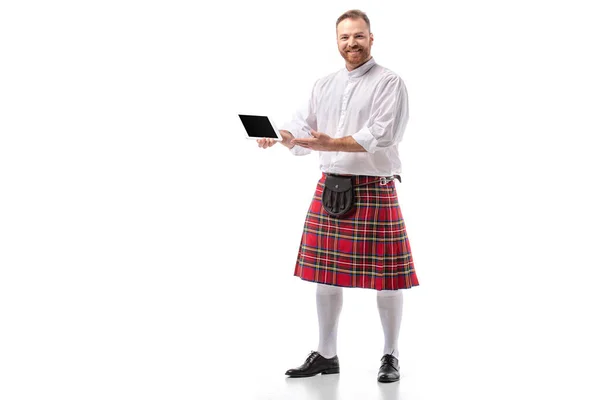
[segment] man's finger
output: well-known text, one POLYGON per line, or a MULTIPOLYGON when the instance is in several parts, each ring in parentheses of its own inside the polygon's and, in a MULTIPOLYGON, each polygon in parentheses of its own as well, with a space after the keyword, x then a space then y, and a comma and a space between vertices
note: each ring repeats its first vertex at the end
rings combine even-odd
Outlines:
POLYGON ((318 132, 315 131, 311 129, 310 132, 311 135, 316 138, 318 136, 318 132))

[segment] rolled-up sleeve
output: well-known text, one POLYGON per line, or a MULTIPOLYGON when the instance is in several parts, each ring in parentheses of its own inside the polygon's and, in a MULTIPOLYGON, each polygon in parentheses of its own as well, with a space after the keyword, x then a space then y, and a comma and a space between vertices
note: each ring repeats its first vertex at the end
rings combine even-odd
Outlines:
MULTIPOLYGON (((296 111, 292 119, 283 125, 281 129, 289 131, 295 138, 304 138, 311 137, 310 133, 310 129, 317 130, 316 108, 316 103, 315 90, 317 82, 314 83, 309 100, 296 111)), ((306 155, 312 152, 311 150, 297 145, 290 149, 290 152, 295 155, 306 155)))
POLYGON ((363 147, 367 152, 372 153, 385 148, 396 145, 401 141, 408 121, 409 112, 407 91, 403 81, 397 76, 393 75, 383 80, 376 90, 374 97, 370 115, 366 123, 359 131, 352 135, 355 141, 363 147))

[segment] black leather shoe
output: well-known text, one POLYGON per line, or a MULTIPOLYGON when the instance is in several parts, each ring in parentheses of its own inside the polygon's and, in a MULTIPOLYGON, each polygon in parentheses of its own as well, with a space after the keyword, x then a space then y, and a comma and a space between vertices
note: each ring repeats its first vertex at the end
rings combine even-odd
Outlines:
POLYGON ((330 359, 325 358, 315 351, 312 350, 305 362, 300 367, 288 370, 285 374, 293 378, 298 377, 308 377, 320 374, 335 374, 339 373, 339 360, 337 355, 330 359))
POLYGON ((382 357, 381 362, 381 366, 378 373, 378 381, 387 383, 388 382, 393 382, 398 381, 400 376, 399 371, 398 359, 391 354, 387 354, 382 357))

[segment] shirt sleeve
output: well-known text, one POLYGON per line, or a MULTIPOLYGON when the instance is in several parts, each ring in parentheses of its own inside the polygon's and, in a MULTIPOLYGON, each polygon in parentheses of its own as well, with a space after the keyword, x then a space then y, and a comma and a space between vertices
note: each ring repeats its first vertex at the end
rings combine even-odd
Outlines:
MULTIPOLYGON (((316 107, 316 103, 315 90, 317 82, 315 82, 309 100, 298 109, 291 120, 283 125, 281 129, 289 131, 295 138, 303 138, 312 137, 310 134, 310 129, 317 130, 316 107)), ((312 152, 311 150, 297 145, 290 149, 291 153, 295 155, 306 155, 312 152)))
POLYGON ((372 106, 371 113, 365 125, 356 133, 352 136, 367 152, 372 153, 385 148, 396 145, 401 141, 405 130, 409 115, 408 98, 406 88, 403 81, 399 77, 394 75, 384 79, 376 90, 372 106))

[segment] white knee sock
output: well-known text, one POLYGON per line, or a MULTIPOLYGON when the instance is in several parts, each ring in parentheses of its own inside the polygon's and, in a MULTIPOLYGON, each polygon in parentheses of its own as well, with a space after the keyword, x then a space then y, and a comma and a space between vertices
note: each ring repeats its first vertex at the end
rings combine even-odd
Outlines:
POLYGON ((384 334, 384 345, 383 354, 391 354, 398 359, 398 339, 402 315, 403 297, 403 290, 385 290, 377 292, 377 304, 384 334))
POLYGON ((317 284, 316 296, 317 310, 319 326, 319 343, 317 351, 325 358, 331 358, 337 355, 337 333, 339 317, 342 308, 343 300, 343 292, 341 287, 321 284, 317 284))

